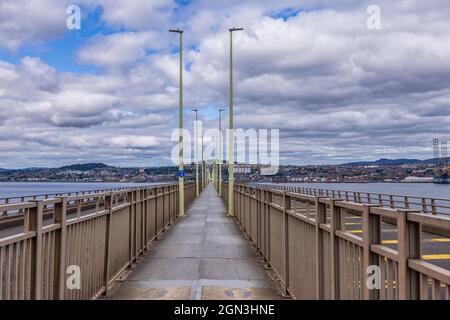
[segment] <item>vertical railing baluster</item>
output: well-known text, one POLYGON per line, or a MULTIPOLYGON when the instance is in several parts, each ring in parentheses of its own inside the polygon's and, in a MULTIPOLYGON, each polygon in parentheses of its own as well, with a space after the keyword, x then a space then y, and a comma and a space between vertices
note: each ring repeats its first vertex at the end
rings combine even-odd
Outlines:
POLYGON ((284 228, 284 232, 283 230, 284 238, 283 242, 284 246, 284 256, 283 254, 284 262, 284 280, 285 284, 284 291, 284 295, 287 296, 289 295, 289 284, 290 286, 289 268, 289 217, 288 213, 291 209, 291 201, 290 196, 286 194, 286 191, 283 192, 283 206, 284 228))
POLYGON ((340 271, 340 260, 339 239, 336 235, 336 231, 341 230, 343 221, 341 213, 341 208, 335 204, 341 199, 331 199, 330 208, 331 215, 330 226, 330 252, 331 256, 330 258, 331 266, 330 270, 331 292, 331 299, 336 300, 340 299, 340 283, 339 279, 340 271))
POLYGON ((104 265, 103 278, 104 292, 104 296, 108 298, 109 290, 109 284, 110 262, 111 243, 112 235, 112 226, 113 204, 113 196, 110 192, 105 198, 105 210, 107 210, 106 218, 105 239, 105 246, 104 265))
POLYGON ((320 202, 321 197, 316 197, 315 202, 316 211, 315 228, 315 273, 316 277, 315 282, 316 300, 320 300, 324 299, 325 290, 324 275, 325 271, 324 264, 324 245, 323 234, 320 225, 326 223, 326 204, 320 202))
POLYGON ((363 209, 362 215, 363 219, 362 228, 363 232, 362 236, 363 242, 363 268, 362 270, 363 274, 361 284, 363 287, 362 291, 364 300, 379 300, 379 291, 374 289, 370 289, 367 284, 369 266, 378 265, 378 256, 371 252, 371 244, 381 244, 381 215, 371 214, 371 208, 377 205, 363 205, 363 209))
POLYGON ((431 203, 432 213, 433 215, 437 215, 437 211, 436 204, 434 199, 431 199, 431 203))
MULTIPOLYGON (((9 204, 10 199, 8 198, 6 198, 4 202, 5 205, 9 204)), ((8 214, 8 212, 7 211, 3 211, 2 215, 5 216, 9 215, 8 214)))
POLYGON ((64 300, 65 286, 66 251, 67 229, 66 217, 67 211, 67 197, 61 197, 59 202, 55 204, 54 222, 61 225, 57 233, 55 240, 54 275, 54 299, 60 300, 64 300))
POLYGON ((34 232, 37 234, 32 238, 31 253, 31 273, 30 275, 31 279, 30 298, 33 300, 40 300, 42 292, 42 282, 41 278, 42 274, 42 238, 43 216, 43 204, 42 200, 34 201, 35 205, 34 207, 29 209, 28 214, 26 218, 24 226, 25 232, 34 232))
POLYGON ((420 299, 421 287, 420 274, 408 267, 408 259, 421 259, 421 242, 421 224, 417 222, 408 221, 408 214, 414 211, 398 209, 397 212, 397 227, 398 249, 398 291, 400 300, 415 300, 420 299))

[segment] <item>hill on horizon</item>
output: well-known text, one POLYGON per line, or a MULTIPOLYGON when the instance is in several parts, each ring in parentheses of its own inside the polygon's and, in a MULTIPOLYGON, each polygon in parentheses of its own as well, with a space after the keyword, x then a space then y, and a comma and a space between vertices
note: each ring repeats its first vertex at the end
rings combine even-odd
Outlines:
POLYGON ((88 170, 101 169, 111 167, 103 163, 86 163, 82 164, 74 164, 66 166, 61 167, 58 169, 65 170, 77 170, 84 171, 88 170))
MULTIPOLYGON (((84 171, 99 169, 110 168, 135 168, 133 167, 118 167, 109 165, 102 163, 79 163, 77 164, 73 164, 60 167, 51 168, 47 167, 33 167, 17 169, 12 169, 0 168, 0 174, 11 173, 17 171, 37 171, 47 169, 73 170, 84 171)), ((398 159, 381 158, 373 161, 360 161, 344 163, 340 164, 336 164, 336 166, 363 166, 376 165, 380 166, 387 165, 397 165, 420 164, 432 164, 436 161, 433 159, 427 159, 423 160, 417 159, 402 158, 398 159)), ((163 167, 158 167, 149 167, 152 168, 164 168, 163 167)), ((450 164, 450 156, 448 160, 450 164)))
MULTIPOLYGON (((383 158, 373 161, 365 161, 353 162, 342 164, 343 165, 353 165, 357 166, 370 165, 397 165, 418 164, 433 164, 435 161, 435 159, 428 159, 424 160, 414 159, 394 159, 383 158)), ((449 157, 449 161, 450 163, 450 159, 449 157)))

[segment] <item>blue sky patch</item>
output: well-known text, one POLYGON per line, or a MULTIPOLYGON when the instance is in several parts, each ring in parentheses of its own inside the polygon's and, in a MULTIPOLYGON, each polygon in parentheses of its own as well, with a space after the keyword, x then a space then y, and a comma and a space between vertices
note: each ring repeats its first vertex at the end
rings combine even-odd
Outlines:
POLYGON ((281 19, 285 21, 289 20, 290 18, 298 16, 298 14, 304 12, 308 12, 319 11, 324 9, 323 7, 317 6, 319 7, 309 8, 296 8, 288 7, 290 8, 285 8, 279 11, 274 11, 268 14, 268 16, 274 19, 281 19))
POLYGON ((294 17, 298 15, 302 10, 301 9, 289 8, 285 8, 280 11, 269 14, 269 16, 275 19, 283 19, 283 21, 285 21, 292 17, 294 17))

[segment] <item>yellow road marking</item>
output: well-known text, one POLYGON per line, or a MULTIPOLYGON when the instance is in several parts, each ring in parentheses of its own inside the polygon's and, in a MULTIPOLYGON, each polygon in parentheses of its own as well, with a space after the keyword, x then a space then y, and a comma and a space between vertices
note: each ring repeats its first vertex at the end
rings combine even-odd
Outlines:
POLYGON ((435 254, 433 255, 422 255, 422 259, 425 260, 446 260, 450 259, 450 254, 435 254))
POLYGON ((424 242, 432 242, 445 243, 450 242, 450 239, 446 238, 439 238, 435 239, 424 239, 424 242))
MULTIPOLYGON (((423 242, 427 242, 428 243, 432 242, 437 243, 443 243, 450 242, 450 239, 444 238, 436 238, 434 239, 424 239, 423 242)), ((398 240, 383 240, 382 243, 385 244, 398 244, 398 240)))
MULTIPOLYGON (((346 230, 346 232, 353 233, 362 233, 362 230, 346 230)), ((385 230, 382 230, 382 232, 397 232, 397 230, 395 229, 389 229, 385 230)))
MULTIPOLYGON (((346 222, 345 225, 360 225, 362 224, 362 220, 361 222, 346 222)), ((388 223, 382 222, 383 225, 385 225, 388 223)))

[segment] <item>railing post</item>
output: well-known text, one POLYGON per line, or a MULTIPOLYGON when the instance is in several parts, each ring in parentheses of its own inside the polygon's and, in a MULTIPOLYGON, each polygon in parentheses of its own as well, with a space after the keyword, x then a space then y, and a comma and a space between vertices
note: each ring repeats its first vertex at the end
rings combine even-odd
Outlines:
POLYGON ((404 203, 405 209, 409 209, 410 208, 409 199, 406 195, 404 198, 404 203))
POLYGON ((32 241, 31 250, 32 254, 30 264, 31 262, 31 272, 30 277, 31 277, 30 300, 41 300, 42 284, 41 278, 42 276, 42 236, 43 214, 43 204, 42 200, 34 200, 35 207, 29 209, 28 217, 25 222, 25 232, 32 231, 36 232, 36 235, 32 241))
POLYGON ((129 258, 130 266, 132 265, 133 261, 133 234, 134 217, 136 198, 135 191, 133 188, 131 191, 131 204, 129 214, 129 258))
MULTIPOLYGON (((162 207, 163 228, 163 231, 167 230, 166 229, 166 225, 165 212, 166 208, 164 193, 164 188, 160 188, 161 193, 162 207)), ((187 205, 189 198, 189 192, 190 191, 186 190, 186 184, 185 186, 185 206, 187 205)))
POLYGON ((252 190, 248 186, 246 187, 247 191, 247 197, 246 216, 246 222, 248 221, 248 224, 246 223, 246 230, 247 234, 251 235, 251 210, 252 190))
POLYGON ((261 251, 261 245, 260 247, 261 242, 260 239, 261 231, 260 233, 261 215, 260 217, 261 211, 261 198, 260 189, 257 188, 256 191, 256 233, 256 242, 258 250, 259 251, 261 251))
POLYGON ((286 194, 285 190, 283 193, 283 199, 284 205, 283 203, 284 225, 284 263, 285 287, 285 291, 284 293, 287 297, 289 294, 289 287, 290 283, 289 272, 289 263, 290 265, 289 258, 289 215, 287 211, 291 210, 291 200, 290 196, 286 194))
POLYGON ((408 259, 421 259, 421 224, 416 222, 410 222, 407 218, 409 212, 419 212, 416 210, 407 210, 399 209, 398 211, 397 226, 398 248, 398 291, 400 300, 415 300, 420 299, 420 277, 419 273, 408 268, 408 259))
POLYGON ((239 195, 240 199, 239 206, 240 213, 239 218, 239 222, 242 228, 244 228, 245 216, 245 211, 246 207, 245 206, 246 200, 245 191, 245 187, 243 186, 239 186, 239 195))
POLYGON ((428 212, 425 198, 422 198, 421 202, 422 204, 422 210, 426 215, 428 212))
MULTIPOLYGON (((155 240, 158 240, 158 235, 159 231, 158 226, 158 191, 156 187, 152 189, 152 195, 154 196, 155 206, 155 240)), ((177 210, 178 210, 178 206, 176 204, 176 213, 178 213, 177 210)), ((177 193, 174 194, 177 196, 177 193)), ((175 190, 178 190, 178 186, 177 189, 175 190)))
POLYGON ((268 260, 267 259, 267 249, 266 251, 267 245, 267 240, 266 242, 267 235, 266 228, 267 224, 266 205, 266 186, 261 189, 261 226, 260 224, 261 231, 261 251, 263 254, 264 261, 268 260))
POLYGON ((60 300, 64 300, 65 284, 65 272, 66 264, 65 266, 66 256, 66 245, 67 225, 66 221, 67 207, 67 197, 60 197, 60 202, 55 205, 54 222, 60 225, 60 231, 56 233, 55 246, 54 268, 55 272, 54 277, 54 298, 60 300))
POLYGON ((235 199, 237 207, 236 214, 237 220, 240 225, 242 225, 241 213, 242 209, 241 199, 242 197, 242 188, 240 185, 236 185, 237 191, 237 193, 235 199))
POLYGON ((149 211, 149 199, 148 201, 149 195, 149 188, 147 187, 143 190, 144 196, 143 203, 144 201, 143 209, 144 207, 143 217, 142 221, 143 225, 142 230, 143 228, 143 234, 144 250, 146 251, 148 248, 149 240, 150 240, 148 228, 148 221, 150 212, 149 211))
POLYGON ((273 195, 272 191, 268 189, 267 192, 267 199, 266 197, 267 202, 266 206, 267 218, 267 268, 269 269, 271 268, 270 264, 271 260, 271 204, 273 199, 273 195))
MULTIPOLYGON (((168 201, 168 211, 169 221, 169 225, 172 225, 174 220, 172 216, 172 209, 171 188, 170 186, 166 188, 166 190, 168 201)), ((194 198, 196 195, 196 190, 195 193, 194 198)), ((190 199, 191 201, 193 200, 191 199, 190 199)), ((189 203, 191 203, 190 201, 189 203)))
POLYGON ((241 192, 242 192, 241 196, 242 196, 241 217, 241 226, 243 230, 244 231, 245 231, 246 221, 246 217, 247 207, 246 202, 247 204, 247 198, 246 187, 243 186, 241 192))
POLYGON ((110 265, 109 265, 111 246, 111 239, 112 235, 111 228, 112 230, 113 199, 112 192, 105 197, 105 210, 109 210, 106 216, 106 226, 105 245, 104 268, 104 275, 103 282, 105 287, 104 292, 105 297, 108 297, 109 283, 109 275, 110 265))
POLYGON ((437 215, 437 211, 435 201, 436 200, 432 198, 431 201, 431 205, 432 213, 433 215, 437 215))
POLYGON ((144 248, 140 247, 142 246, 142 225, 144 220, 143 216, 144 212, 144 194, 143 189, 138 189, 138 201, 137 207, 140 209, 136 211, 135 221, 136 243, 135 249, 136 253, 136 261, 138 260, 139 252, 144 248), (138 237, 138 232, 139 228, 141 231, 141 233, 138 237), (141 225, 139 225, 139 221, 140 221, 141 225), (138 219, 139 216, 139 220, 138 219))
MULTIPOLYGON (((232 193, 233 191, 233 199, 234 199, 237 193, 237 191, 235 187, 233 187, 232 193)), ((237 205, 235 201, 233 201, 233 206, 232 210, 233 208, 233 214, 235 209, 236 211, 237 205)), ((234 184, 232 185, 234 186, 234 184)))
MULTIPOLYGON (((4 202, 4 204, 9 204, 9 198, 6 198, 4 202)), ((2 214, 3 216, 7 216, 8 214, 7 210, 6 212, 5 210, 2 214)))
POLYGON ((146 205, 146 197, 147 197, 145 188, 142 188, 140 192, 141 194, 141 214, 140 223, 141 223, 140 227, 141 233, 139 241, 140 241, 140 250, 142 250, 142 254, 143 254, 146 248, 146 212, 147 214, 146 205))
POLYGON ((331 271, 331 300, 337 300, 340 298, 339 275, 340 272, 339 267, 339 240, 336 236, 336 231, 342 229, 342 216, 340 207, 336 206, 336 202, 342 199, 331 199, 330 208, 331 217, 330 222, 330 227, 331 231, 330 235, 331 271))
POLYGON ((321 197, 316 197, 315 200, 316 211, 315 232, 315 252, 316 256, 315 260, 316 264, 316 280, 315 278, 316 286, 316 299, 319 300, 324 299, 324 256, 324 248, 322 231, 319 224, 326 223, 326 204, 320 202, 321 197))
POLYGON ((369 208, 379 206, 377 205, 372 205, 364 204, 363 207, 363 214, 362 212, 363 220, 362 227, 363 233, 362 237, 363 243, 363 266, 362 275, 363 273, 361 284, 363 286, 362 295, 364 300, 378 300, 380 291, 376 290, 372 290, 368 288, 367 282, 368 276, 367 272, 369 266, 374 265, 378 265, 377 255, 371 253, 371 244, 381 244, 381 216, 373 214, 372 215, 369 208))

